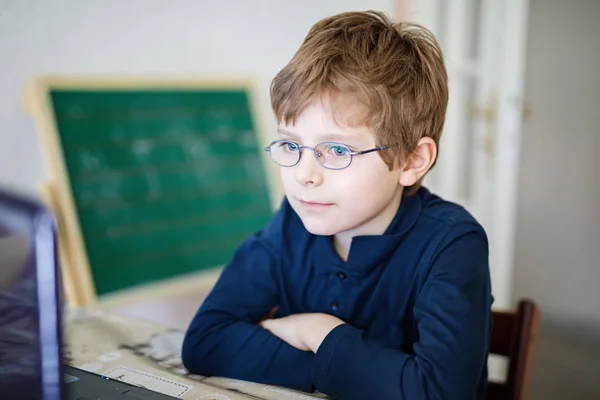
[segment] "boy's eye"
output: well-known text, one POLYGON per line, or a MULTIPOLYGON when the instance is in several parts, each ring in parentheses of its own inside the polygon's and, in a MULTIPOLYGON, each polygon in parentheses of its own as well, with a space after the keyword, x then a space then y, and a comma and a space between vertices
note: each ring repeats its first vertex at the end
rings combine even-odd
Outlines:
POLYGON ((287 151, 298 151, 299 147, 298 144, 290 141, 284 141, 280 143, 280 147, 287 151))
POLYGON ((328 146, 328 152, 333 155, 338 156, 346 156, 350 153, 350 149, 343 145, 339 145, 333 144, 328 146))

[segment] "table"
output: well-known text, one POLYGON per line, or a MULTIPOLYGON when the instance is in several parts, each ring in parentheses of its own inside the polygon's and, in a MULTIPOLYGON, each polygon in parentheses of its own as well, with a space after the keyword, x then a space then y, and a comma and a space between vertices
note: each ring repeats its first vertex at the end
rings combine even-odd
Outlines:
POLYGON ((79 308, 65 311, 63 318, 64 354, 65 362, 73 366, 182 399, 233 400, 262 400, 299 399, 303 400, 324 399, 329 398, 321 393, 306 393, 284 388, 225 378, 207 377, 191 374, 182 365, 180 353, 184 332, 146 321, 128 318, 100 310, 79 308))

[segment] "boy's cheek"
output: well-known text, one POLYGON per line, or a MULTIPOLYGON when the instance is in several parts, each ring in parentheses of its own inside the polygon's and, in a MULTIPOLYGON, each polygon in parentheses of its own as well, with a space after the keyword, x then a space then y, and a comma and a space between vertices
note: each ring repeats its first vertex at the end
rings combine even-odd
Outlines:
POLYGON ((291 168, 279 167, 280 171, 280 176, 283 187, 287 195, 290 189, 295 182, 295 178, 292 171, 293 168, 291 168))

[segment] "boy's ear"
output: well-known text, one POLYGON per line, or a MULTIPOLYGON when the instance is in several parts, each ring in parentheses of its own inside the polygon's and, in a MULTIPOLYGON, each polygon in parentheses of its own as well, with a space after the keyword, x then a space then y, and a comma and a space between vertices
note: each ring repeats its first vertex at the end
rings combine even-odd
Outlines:
POLYGON ((419 140, 415 149, 408 157, 403 167, 399 182, 402 186, 406 187, 411 186, 424 176, 425 174, 431 167, 435 161, 437 156, 437 147, 432 138, 424 137, 419 140))

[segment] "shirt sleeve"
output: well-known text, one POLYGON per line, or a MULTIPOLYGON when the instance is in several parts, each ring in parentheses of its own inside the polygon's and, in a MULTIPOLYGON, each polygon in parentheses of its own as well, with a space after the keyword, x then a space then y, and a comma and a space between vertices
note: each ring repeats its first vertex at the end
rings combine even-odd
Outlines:
POLYGON ((261 383, 284 386, 304 391, 313 391, 311 369, 314 354, 296 349, 256 324, 263 317, 274 307, 278 305, 279 295, 273 271, 276 261, 272 250, 258 234, 249 239, 239 248, 231 261, 225 268, 217 283, 193 319, 184 338, 182 353, 183 364, 190 372, 207 376, 222 376, 261 383))
POLYGON ((385 347, 367 337, 365 332, 348 325, 340 325, 330 332, 319 348, 313 362, 313 379, 316 389, 339 399, 458 399, 462 400, 482 398, 481 378, 486 370, 489 345, 491 313, 491 288, 489 272, 487 239, 484 233, 472 230, 461 235, 454 231, 453 237, 433 259, 427 277, 413 309, 420 339, 413 346, 414 354, 405 353, 397 349, 385 347))

